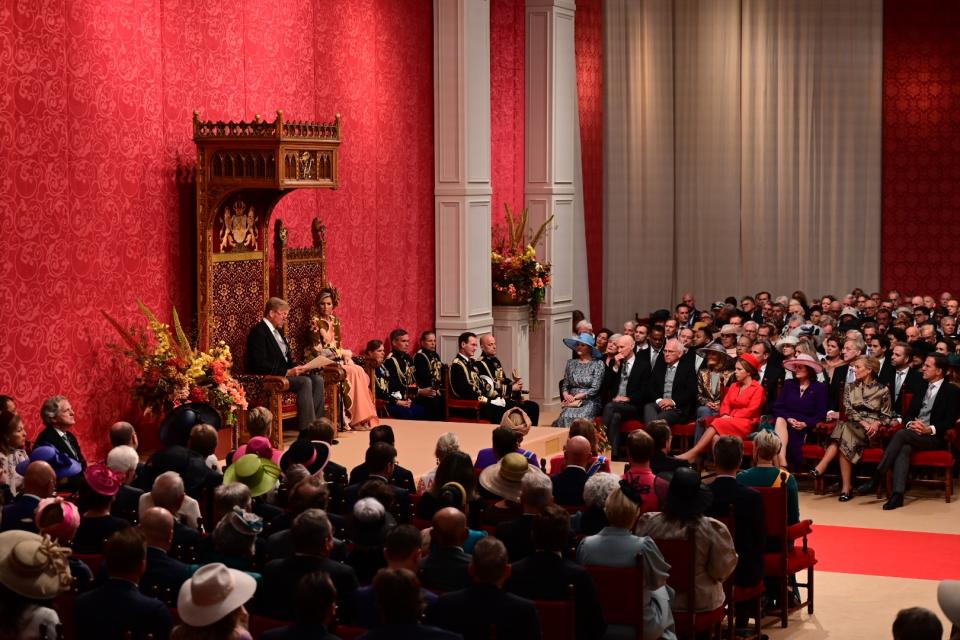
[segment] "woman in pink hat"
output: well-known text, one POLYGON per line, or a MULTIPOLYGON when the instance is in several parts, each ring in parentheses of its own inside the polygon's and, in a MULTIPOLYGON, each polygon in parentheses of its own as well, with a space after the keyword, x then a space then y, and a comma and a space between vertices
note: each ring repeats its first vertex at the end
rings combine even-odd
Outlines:
POLYGON ((129 521, 110 515, 113 502, 123 483, 123 476, 103 463, 98 463, 87 467, 84 473, 84 481, 80 489, 80 503, 84 509, 74 543, 74 551, 83 554, 102 554, 104 542, 115 532, 129 526, 129 521))
POLYGON ((743 438, 755 429, 766 399, 764 390, 757 380, 760 364, 752 354, 746 353, 737 358, 734 370, 734 381, 725 394, 717 417, 704 419, 705 432, 692 449, 676 457, 683 460, 694 461, 712 447, 715 439, 723 435, 733 435, 743 438))

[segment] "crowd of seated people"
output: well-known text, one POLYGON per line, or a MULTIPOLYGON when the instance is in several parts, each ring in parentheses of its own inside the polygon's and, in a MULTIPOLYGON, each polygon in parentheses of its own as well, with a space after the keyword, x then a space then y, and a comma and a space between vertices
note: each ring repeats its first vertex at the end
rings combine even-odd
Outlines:
POLYGON ((713 303, 708 310, 697 310, 694 297, 688 293, 672 312, 665 309, 623 323, 622 333, 592 326, 581 314, 565 344, 573 351, 561 382, 562 410, 553 425, 568 427, 577 419, 601 424, 614 459, 625 458, 624 424, 631 423, 631 430, 663 421, 671 432, 681 426, 692 443, 672 461, 697 465, 709 457, 718 439, 731 434, 750 441, 763 430, 775 431, 782 446, 773 462, 778 468, 809 473, 816 479, 838 467, 840 502, 875 492, 889 472, 893 488, 883 506, 887 511, 903 506, 913 453, 950 449, 955 438, 954 426, 960 414, 960 357, 957 330, 958 300, 951 295, 902 297, 898 291, 867 294, 857 288, 847 296, 810 298, 801 291, 775 298, 767 291, 713 303), (822 459, 811 459, 804 446, 813 438, 824 448, 822 459), (880 447, 883 459, 864 462, 863 451, 880 447), (870 479, 855 488, 857 477, 870 479))

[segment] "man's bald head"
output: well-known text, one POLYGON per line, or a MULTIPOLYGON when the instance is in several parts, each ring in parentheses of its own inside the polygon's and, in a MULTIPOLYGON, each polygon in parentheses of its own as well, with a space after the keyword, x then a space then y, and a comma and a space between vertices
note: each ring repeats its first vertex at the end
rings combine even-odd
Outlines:
POLYGON ((138 447, 138 439, 134 427, 129 422, 119 421, 110 426, 109 435, 112 449, 119 446, 129 446, 135 449, 138 447))
POLYGON ((167 510, 160 507, 151 507, 144 512, 140 520, 139 527, 144 536, 147 545, 168 550, 172 542, 174 527, 174 516, 167 510))
POLYGON ((468 535, 466 517, 464 513, 452 507, 447 507, 437 511, 432 520, 432 538, 440 548, 462 546, 468 535))
POLYGON ((592 459, 592 449, 589 440, 582 436, 575 436, 568 439, 565 448, 565 457, 567 465, 572 465, 586 468, 592 459))
POLYGON ((491 333, 482 335, 479 339, 479 346, 484 354, 490 356, 495 356, 497 352, 496 340, 494 335, 491 333))
POLYGON ((56 474, 50 465, 43 461, 35 461, 29 464, 24 475, 23 486, 23 493, 34 495, 42 499, 53 495, 56 487, 56 474))

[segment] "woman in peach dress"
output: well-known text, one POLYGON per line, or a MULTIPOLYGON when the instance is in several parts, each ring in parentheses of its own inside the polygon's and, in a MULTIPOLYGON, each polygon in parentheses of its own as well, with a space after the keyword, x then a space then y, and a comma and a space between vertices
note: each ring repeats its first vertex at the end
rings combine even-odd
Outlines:
POLYGON ((373 398, 371 397, 369 377, 363 368, 353 362, 351 350, 341 348, 341 327, 339 319, 332 313, 338 302, 337 291, 332 288, 324 288, 319 293, 316 312, 311 316, 310 346, 305 353, 308 360, 322 354, 340 363, 346 374, 346 379, 341 383, 344 412, 346 417, 344 430, 367 430, 379 423, 373 398))

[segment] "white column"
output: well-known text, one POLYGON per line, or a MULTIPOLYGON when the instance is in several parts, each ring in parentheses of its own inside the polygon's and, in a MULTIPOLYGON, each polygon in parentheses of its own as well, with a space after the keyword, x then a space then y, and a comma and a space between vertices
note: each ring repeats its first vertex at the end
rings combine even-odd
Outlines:
POLYGON ((434 0, 435 160, 436 320, 438 349, 444 361, 449 362, 458 351, 456 339, 461 332, 487 333, 492 330, 491 269, 490 259, 491 241, 490 40, 489 0, 434 0))
POLYGON ((538 255, 552 264, 552 281, 539 315, 542 324, 531 333, 530 382, 531 398, 543 405, 554 405, 559 402, 558 382, 562 377, 565 364, 571 351, 562 344, 562 338, 570 335, 573 304, 573 253, 576 111, 577 107, 574 32, 574 0, 526 0, 525 150, 526 166, 525 202, 530 212, 530 225, 534 229, 552 215, 554 219, 549 233, 537 248, 538 255))
POLYGON ((493 327, 497 342, 497 355, 506 370, 506 374, 512 378, 512 370, 516 369, 519 373, 525 389, 529 389, 530 352, 529 308, 525 306, 504 306, 494 305, 493 310, 493 327))

